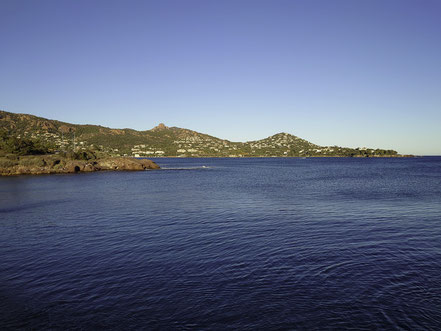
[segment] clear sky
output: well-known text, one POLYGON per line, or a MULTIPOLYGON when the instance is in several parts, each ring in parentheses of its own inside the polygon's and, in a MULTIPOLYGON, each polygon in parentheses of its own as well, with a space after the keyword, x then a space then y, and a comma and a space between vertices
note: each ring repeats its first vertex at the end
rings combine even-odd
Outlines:
POLYGON ((392 148, 402 153, 441 155, 441 1, 437 0, 303 0, 198 0, 115 1, 73 0, 0 0, 0 109, 18 113, 27 113, 74 123, 87 123, 119 128, 149 129, 161 122, 167 125, 187 128, 235 141, 260 139, 279 132, 287 132, 321 145, 392 148))

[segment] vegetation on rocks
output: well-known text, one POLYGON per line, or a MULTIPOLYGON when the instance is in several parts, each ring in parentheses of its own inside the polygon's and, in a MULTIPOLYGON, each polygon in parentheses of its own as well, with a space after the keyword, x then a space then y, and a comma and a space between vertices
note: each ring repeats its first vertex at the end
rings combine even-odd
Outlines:
POLYGON ((145 159, 137 159, 130 157, 114 157, 102 152, 87 149, 75 150, 73 149, 60 152, 56 150, 56 146, 46 141, 37 140, 24 137, 7 135, 4 130, 0 134, 0 175, 44 174, 63 173, 91 172, 105 170, 135 170, 158 169, 159 167, 156 163, 145 159))

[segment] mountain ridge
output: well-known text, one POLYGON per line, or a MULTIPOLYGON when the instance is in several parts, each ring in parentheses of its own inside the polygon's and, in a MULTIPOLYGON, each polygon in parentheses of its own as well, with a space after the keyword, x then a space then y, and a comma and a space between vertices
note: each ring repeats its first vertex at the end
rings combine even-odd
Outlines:
POLYGON ((45 118, 30 114, 23 114, 8 112, 0 109, 0 129, 17 138, 27 138, 44 141, 54 144, 54 150, 79 149, 97 149, 113 155, 144 157, 160 156, 201 157, 257 157, 298 156, 302 157, 315 156, 369 156, 373 157, 384 156, 401 156, 393 150, 366 148, 351 148, 335 146, 321 146, 291 134, 284 132, 278 133, 262 139, 243 142, 234 142, 184 128, 174 127, 168 127, 163 122, 149 130, 140 131, 128 128, 119 129, 90 124, 74 124, 45 118))

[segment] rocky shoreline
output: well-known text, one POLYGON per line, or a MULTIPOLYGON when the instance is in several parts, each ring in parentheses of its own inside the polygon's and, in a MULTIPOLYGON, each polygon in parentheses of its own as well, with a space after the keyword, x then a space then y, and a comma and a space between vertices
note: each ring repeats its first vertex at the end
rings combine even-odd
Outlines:
POLYGON ((138 159, 130 157, 110 157, 87 160, 77 160, 55 155, 43 155, 39 156, 21 156, 13 158, 0 157, 0 176, 28 175, 49 174, 76 173, 102 171, 137 171, 159 169, 160 167, 153 161, 146 159, 138 159))

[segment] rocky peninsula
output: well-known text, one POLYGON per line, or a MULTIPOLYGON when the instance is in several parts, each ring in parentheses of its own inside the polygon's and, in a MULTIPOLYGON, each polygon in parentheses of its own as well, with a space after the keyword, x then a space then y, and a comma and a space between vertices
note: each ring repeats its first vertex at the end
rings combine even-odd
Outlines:
POLYGON ((3 176, 48 174, 76 173, 102 171, 137 171, 159 169, 160 167, 153 161, 145 159, 138 159, 130 157, 111 157, 84 159, 73 159, 68 157, 57 155, 40 155, 10 156, 0 158, 0 175, 3 176))

